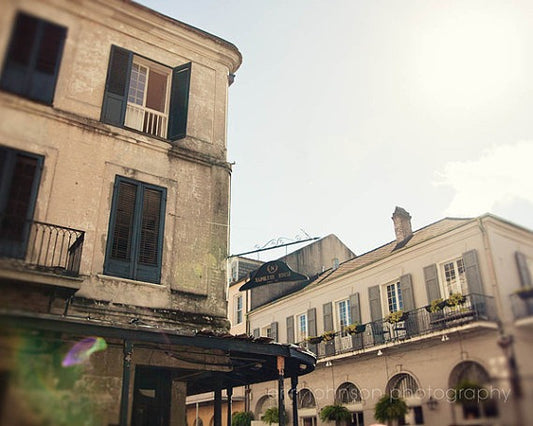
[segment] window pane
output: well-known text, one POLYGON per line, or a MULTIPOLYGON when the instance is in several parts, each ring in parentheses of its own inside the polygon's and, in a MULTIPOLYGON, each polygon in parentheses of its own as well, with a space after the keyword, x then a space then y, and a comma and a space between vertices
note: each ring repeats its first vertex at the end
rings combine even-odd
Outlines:
POLYGON ((167 85, 167 75, 159 73, 151 69, 149 74, 148 87, 146 101, 146 107, 162 112, 166 111, 165 110, 165 104, 167 85))
POLYGON ((153 189, 146 189, 144 192, 143 203, 141 235, 139 258, 139 262, 148 265, 158 265, 158 251, 159 229, 160 220, 161 198, 161 192, 153 189))
POLYGON ((135 63, 132 66, 129 88, 128 101, 139 105, 143 105, 144 99, 144 94, 146 82, 147 68, 135 63))
POLYGON ((129 261, 131 254, 131 240, 132 236, 134 212, 136 199, 137 186, 129 183, 120 182, 116 211, 113 239, 112 252, 112 257, 115 258, 129 261))

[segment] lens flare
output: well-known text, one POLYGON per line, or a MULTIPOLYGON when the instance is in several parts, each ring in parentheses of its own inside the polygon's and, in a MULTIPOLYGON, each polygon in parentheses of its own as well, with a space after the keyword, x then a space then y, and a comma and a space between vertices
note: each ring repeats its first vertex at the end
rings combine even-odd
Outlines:
POLYGON ((81 364, 87 361, 93 353, 107 349, 107 344, 105 340, 101 337, 88 337, 75 344, 69 351, 64 358, 62 362, 62 366, 65 367, 81 364))

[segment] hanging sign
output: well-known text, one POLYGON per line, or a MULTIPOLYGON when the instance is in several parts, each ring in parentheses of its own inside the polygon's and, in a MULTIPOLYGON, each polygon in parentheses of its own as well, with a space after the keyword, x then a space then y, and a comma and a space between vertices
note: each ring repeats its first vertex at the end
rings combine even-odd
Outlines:
POLYGON ((245 283, 245 284, 238 289, 241 291, 247 290, 264 285, 286 281, 296 281, 307 280, 309 277, 294 271, 284 262, 277 260, 275 261, 267 262, 251 274, 250 280, 245 283))

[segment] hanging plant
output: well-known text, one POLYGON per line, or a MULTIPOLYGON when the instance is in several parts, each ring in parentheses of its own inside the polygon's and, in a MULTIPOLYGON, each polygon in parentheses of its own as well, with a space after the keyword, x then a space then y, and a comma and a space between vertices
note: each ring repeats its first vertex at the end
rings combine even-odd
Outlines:
POLYGON ((461 305, 466 302, 466 297, 460 293, 458 292, 450 295, 448 299, 446 300, 446 304, 451 307, 455 307, 461 305))
POLYGON ((322 408, 319 415, 320 419, 325 422, 335 421, 336 426, 338 426, 351 420, 351 413, 345 406, 338 404, 328 405, 322 408))
POLYGON ((460 404, 467 405, 475 404, 481 400, 482 398, 486 398, 486 390, 479 384, 475 382, 467 380, 463 380, 457 384, 454 388, 454 397, 453 402, 456 402, 460 404), (481 392, 485 392, 482 397, 481 392))
POLYGON ((377 421, 382 422, 386 422, 390 424, 394 421, 398 421, 403 418, 406 414, 408 410, 406 402, 401 398, 397 398, 390 395, 385 395, 381 397, 375 406, 374 411, 374 416, 377 421))
MULTIPOLYGON (((278 407, 272 407, 267 409, 263 415, 261 416, 261 420, 266 423, 270 425, 273 423, 279 423, 279 411, 278 407)), ((284 412, 284 419, 287 420, 287 414, 288 413, 284 412)))
POLYGON ((251 412, 236 412, 232 414, 231 426, 249 426, 251 425, 251 421, 254 420, 254 414, 251 412))
POLYGON ((399 311, 391 312, 385 319, 385 321, 391 324, 406 320, 408 316, 408 313, 403 311, 404 310, 397 310, 399 311))
POLYGON ((324 341, 329 341, 333 340, 336 334, 334 331, 327 331, 322 334, 322 337, 324 341))

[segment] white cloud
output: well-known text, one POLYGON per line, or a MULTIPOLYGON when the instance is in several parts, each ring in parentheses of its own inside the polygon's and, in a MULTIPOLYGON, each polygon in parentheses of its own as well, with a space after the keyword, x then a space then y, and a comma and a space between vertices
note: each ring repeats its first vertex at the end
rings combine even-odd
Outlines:
POLYGON ((533 205, 533 178, 532 174, 533 164, 533 141, 523 141, 512 145, 495 146, 484 151, 479 159, 467 161, 459 161, 449 162, 445 164, 443 171, 437 172, 437 180, 433 183, 438 186, 450 186, 455 192, 454 196, 446 211, 447 216, 473 216, 488 212, 498 213, 493 210, 498 206, 498 210, 503 206, 512 204, 519 200, 524 200, 533 205))

